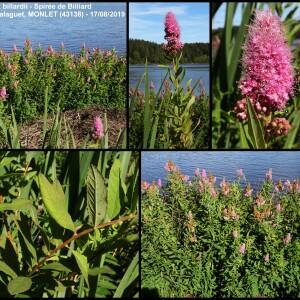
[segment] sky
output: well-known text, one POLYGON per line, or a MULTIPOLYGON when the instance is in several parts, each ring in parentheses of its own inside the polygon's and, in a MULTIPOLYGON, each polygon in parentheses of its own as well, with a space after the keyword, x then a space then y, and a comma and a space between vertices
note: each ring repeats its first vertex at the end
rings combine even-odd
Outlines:
MULTIPOLYGON (((225 4, 222 4, 218 11, 214 17, 212 23, 212 28, 215 29, 222 27, 224 27, 224 22, 225 18, 226 8, 225 4)), ((238 6, 233 22, 234 25, 240 25, 241 21, 241 11, 242 5, 240 4, 238 4, 238 6)), ((298 9, 295 14, 295 18, 298 20, 300 20, 300 3, 298 3, 299 8, 298 9)), ((286 9, 283 15, 283 18, 287 15, 290 10, 291 9, 286 9)))
POLYGON ((158 2, 147 3, 130 3, 129 8, 129 38, 141 39, 158 43, 160 44, 164 42, 164 18, 167 12, 171 11, 175 14, 181 29, 181 39, 183 43, 200 42, 209 42, 209 3, 190 3, 186 2, 180 3, 164 2, 166 3, 158 2))

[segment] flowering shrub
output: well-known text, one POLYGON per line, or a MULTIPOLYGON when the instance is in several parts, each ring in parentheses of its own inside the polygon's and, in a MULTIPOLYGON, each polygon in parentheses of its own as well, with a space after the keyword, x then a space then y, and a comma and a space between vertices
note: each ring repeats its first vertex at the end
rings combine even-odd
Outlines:
POLYGON ((139 171, 138 156, 132 152, 92 151, 61 151, 0 151, 0 160, 0 291, 0 298, 55 298, 76 297, 80 298, 127 297, 138 297, 138 245, 137 206, 139 187, 139 171))
POLYGON ((164 66, 167 70, 165 77, 156 93, 155 88, 149 80, 148 68, 146 62, 145 71, 145 75, 135 89, 130 91, 130 145, 135 148, 162 148, 167 149, 190 148, 204 148, 208 147, 209 112, 209 102, 204 90, 198 81, 192 88, 190 79, 187 83, 185 87, 181 85, 185 77, 185 69, 180 64, 182 55, 183 45, 180 39, 180 27, 173 12, 168 12, 165 18, 165 38, 166 42, 163 46, 166 56, 171 63, 171 66, 164 66), (145 91, 140 91, 139 86, 142 81, 144 81, 145 91), (195 96, 195 89, 200 86, 200 96, 195 96))
MULTIPOLYGON (((118 57, 115 51, 102 51, 98 48, 93 50, 83 47, 77 56, 66 51, 62 43, 60 51, 55 51, 50 45, 46 51, 39 47, 33 51, 30 40, 26 40, 23 51, 14 48, 12 53, 6 53, 0 49, 0 83, 1 93, 0 102, 4 92, 9 93, 6 97, 7 103, 13 106, 17 121, 24 121, 35 118, 43 113, 44 109, 43 101, 46 87, 48 87, 48 107, 49 111, 55 111, 58 103, 62 110, 73 109, 78 108, 92 104, 98 104, 107 107, 119 107, 124 108, 126 99, 126 60, 122 57, 118 57)), ((10 113, 8 106, 6 113, 10 113)))
POLYGON ((300 184, 298 180, 273 182, 271 169, 266 172, 266 179, 255 192, 240 169, 237 173, 237 179, 231 183, 225 178, 217 185, 215 177, 203 170, 196 169, 194 177, 188 179, 173 162, 168 162, 165 169, 168 173, 166 184, 161 187, 155 182, 151 183, 142 182, 142 292, 147 293, 157 293, 162 297, 275 297, 300 296, 300 241, 299 237, 300 225, 300 184))

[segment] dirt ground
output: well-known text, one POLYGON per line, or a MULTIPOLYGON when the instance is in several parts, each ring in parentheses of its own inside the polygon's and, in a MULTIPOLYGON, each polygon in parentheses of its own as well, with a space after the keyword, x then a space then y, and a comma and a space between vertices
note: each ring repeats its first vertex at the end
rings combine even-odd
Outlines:
MULTIPOLYGON (((98 106, 91 106, 87 108, 65 111, 64 114, 67 122, 71 127, 76 143, 78 149, 85 140, 87 136, 91 134, 93 126, 94 117, 99 116, 104 120, 104 114, 106 111, 108 123, 109 148, 116 148, 117 146, 117 141, 120 130, 126 128, 126 110, 114 109, 104 109, 98 106)), ((42 147, 42 142, 43 118, 41 118, 24 124, 21 128, 20 139, 22 148, 34 149, 38 149, 42 147)), ((50 117, 48 119, 48 129, 50 129, 54 118, 50 117)), ((65 135, 64 130, 64 126, 62 123, 62 131, 61 138, 63 139, 65 135)), ((122 147, 119 144, 118 148, 122 147)))

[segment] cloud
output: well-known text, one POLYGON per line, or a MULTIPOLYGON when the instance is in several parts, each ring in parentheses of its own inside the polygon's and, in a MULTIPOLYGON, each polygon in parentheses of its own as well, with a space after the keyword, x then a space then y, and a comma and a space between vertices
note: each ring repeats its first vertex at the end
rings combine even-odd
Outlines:
POLYGON ((169 11, 174 12, 181 27, 182 37, 183 42, 209 42, 209 28, 208 5, 203 4, 195 6, 186 4, 178 6, 171 4, 163 3, 165 4, 150 4, 138 3, 136 4, 130 4, 129 33, 130 38, 143 39, 159 43, 164 43, 164 20, 165 14, 169 11))
POLYGON ((188 6, 184 5, 179 6, 175 5, 169 5, 166 3, 162 4, 158 4, 138 3, 138 5, 131 3, 130 6, 130 14, 134 15, 135 16, 145 16, 150 15, 155 16, 153 15, 160 16, 164 16, 168 11, 172 11, 175 15, 185 15, 188 9, 188 6))

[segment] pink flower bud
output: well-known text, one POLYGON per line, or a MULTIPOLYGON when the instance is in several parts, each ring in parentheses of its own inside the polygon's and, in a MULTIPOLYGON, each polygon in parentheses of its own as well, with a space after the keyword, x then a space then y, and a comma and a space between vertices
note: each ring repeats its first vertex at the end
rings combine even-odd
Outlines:
POLYGON ((241 254, 245 254, 246 250, 246 246, 244 242, 243 244, 240 245, 239 251, 241 254))
POLYGON ((160 178, 157 180, 157 185, 160 189, 162 186, 162 182, 160 178))
POLYGON ((269 254, 266 254, 264 257, 264 261, 267 262, 269 262, 269 254))
POLYGON ((93 127, 93 138, 96 140, 101 140, 104 136, 104 131, 103 124, 101 118, 97 116, 96 118, 95 116, 93 127))

